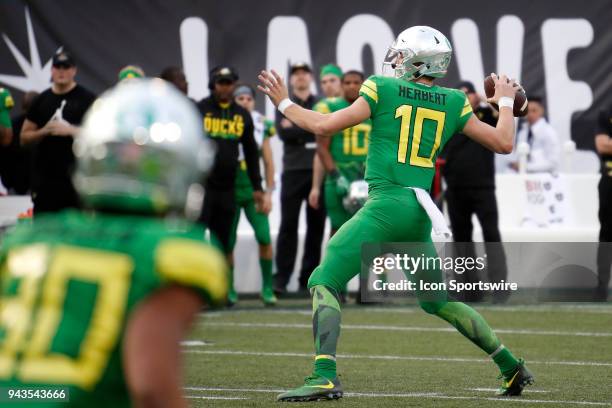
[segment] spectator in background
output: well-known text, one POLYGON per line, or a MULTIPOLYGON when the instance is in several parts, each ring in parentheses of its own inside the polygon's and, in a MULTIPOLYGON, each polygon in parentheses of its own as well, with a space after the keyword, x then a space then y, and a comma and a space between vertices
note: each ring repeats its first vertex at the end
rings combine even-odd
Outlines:
MULTIPOLYGON (((277 301, 273 291, 273 279, 272 275, 273 259, 273 252, 268 215, 272 208, 272 193, 275 188, 275 175, 272 151, 270 144, 270 138, 276 134, 274 123, 255 110, 255 92, 253 88, 247 85, 240 85, 234 92, 235 102, 251 113, 254 126, 254 136, 259 148, 264 165, 266 186, 262 209, 258 212, 253 197, 253 190, 246 170, 247 166, 242 151, 239 158, 240 162, 237 170, 235 194, 236 198, 236 211, 233 222, 230 243, 230 249, 232 253, 235 246, 240 215, 240 210, 243 209, 246 216, 253 229, 257 241, 259 245, 259 261, 262 278, 262 284, 261 297, 265 305, 274 305, 277 301)), ((229 293, 228 297, 232 303, 237 303, 237 295, 233 286, 233 267, 231 271, 229 293)))
MULTIPOLYGON (((455 249, 461 253, 456 255, 476 257, 472 238, 473 229, 472 214, 476 215, 481 225, 484 241, 490 243, 499 243, 501 239, 498 224, 498 213, 495 192, 495 174, 494 153, 463 134, 454 134, 447 144, 444 151, 446 162, 443 169, 443 174, 447 185, 446 198, 454 241, 460 243, 455 249)), ((494 127, 497 122, 497 113, 487 104, 482 103, 482 98, 477 94, 473 84, 466 81, 458 84, 457 88, 465 92, 475 115, 478 119, 494 127)), ((507 278, 507 268, 505 254, 500 244, 486 245, 488 264, 488 274, 491 282, 499 282, 507 278)), ((476 282, 481 280, 476 269, 457 276, 459 280, 466 282, 476 282)), ((471 291, 466 293, 464 301, 481 301, 483 296, 482 292, 471 291)), ((508 296, 506 292, 494 293, 493 301, 497 303, 504 302, 508 296)))
POLYGON ((125 80, 133 79, 138 78, 144 78, 145 74, 142 68, 138 66, 134 65, 127 65, 120 70, 118 74, 118 81, 121 82, 125 80))
POLYGON ((73 138, 77 133, 86 112, 96 98, 94 94, 76 82, 77 67, 73 58, 68 52, 62 50, 53 55, 51 72, 52 86, 41 94, 34 100, 23 124, 21 135, 21 144, 34 144, 33 153, 32 194, 35 215, 44 212, 55 212, 66 208, 79 206, 79 200, 71 180, 75 162, 75 158, 72 150, 73 138))
MULTIPOLYGON (((546 120, 543 99, 538 96, 531 96, 529 99, 528 112, 526 116, 526 120, 517 135, 517 143, 526 142, 530 148, 530 152, 528 156, 526 171, 530 173, 541 172, 546 172, 555 173, 559 170, 561 151, 559 138, 557 132, 546 120)), ((516 172, 518 169, 518 162, 514 162, 510 165, 516 172)))
MULTIPOLYGON (((316 151, 316 145, 315 136, 311 133, 299 128, 277 111, 276 116, 276 126, 278 134, 283 143, 284 152, 283 157, 283 168, 281 190, 281 220, 276 251, 277 274, 275 276, 275 291, 277 295, 285 292, 294 268, 298 241, 298 227, 300 211, 303 202, 306 202, 306 210, 307 228, 304 252, 299 279, 300 290, 306 290, 309 276, 320 261, 321 247, 325 223, 325 212, 324 208, 314 209, 307 202, 312 182, 313 158, 316 151)), ((290 85, 292 101, 307 109, 312 109, 317 100, 311 93, 312 73, 311 68, 306 63, 294 63, 290 69, 290 85)))
POLYGON ((0 146, 5 146, 9 145, 12 139, 12 125, 10 117, 10 111, 14 105, 14 101, 11 94, 9 90, 5 88, 0 88, 0 146))
MULTIPOLYGON (((239 76, 233 68, 226 66, 219 66, 212 69, 210 73, 209 88, 212 94, 198 103, 199 110, 203 118, 204 132, 216 143, 216 155, 213 167, 205 184, 205 194, 202 212, 201 220, 220 241, 226 254, 231 262, 231 253, 230 240, 232 224, 236 210, 235 197, 235 186, 236 174, 239 163, 239 148, 241 144, 249 180, 253 190, 252 194, 257 210, 261 211, 263 207, 264 194, 262 190, 259 163, 259 149, 254 137, 254 129, 251 114, 234 101, 233 94, 239 76)), ((230 304, 233 299, 228 299, 230 304)))
POLYGON ((601 169, 601 177, 598 188, 599 192, 599 211, 600 229, 599 242, 608 244, 600 245, 598 249, 597 261, 598 267, 598 284, 596 294, 597 301, 606 301, 608 296, 608 288, 610 280, 610 270, 612 266, 612 251, 610 251, 610 242, 612 242, 612 107, 606 111, 601 112, 599 115, 595 141, 596 150, 601 157, 602 164, 601 169))
POLYGON ((177 87, 184 95, 188 95, 188 83, 185 76, 183 69, 179 67, 175 66, 170 66, 163 69, 159 77, 171 83, 177 87))
POLYGON ((325 98, 338 97, 342 96, 342 92, 341 81, 343 74, 341 68, 336 65, 332 64, 327 64, 321 68, 320 75, 320 84, 321 90, 325 98))
POLYGON ((4 148, 0 162, 2 166, 2 182, 8 189, 11 194, 23 195, 28 193, 30 189, 31 165, 31 149, 25 146, 21 146, 20 135, 23 124, 27 113, 33 101, 39 94, 33 90, 24 94, 22 99, 20 113, 12 119, 12 127, 13 131, 12 138, 9 145, 4 148))

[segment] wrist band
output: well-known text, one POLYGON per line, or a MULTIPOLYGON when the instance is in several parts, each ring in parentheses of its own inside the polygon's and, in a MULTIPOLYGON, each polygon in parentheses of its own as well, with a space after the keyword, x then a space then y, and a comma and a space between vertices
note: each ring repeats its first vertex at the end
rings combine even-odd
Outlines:
POLYGON ((513 108, 514 104, 514 99, 509 97, 501 97, 498 101, 498 105, 501 109, 501 107, 506 107, 513 108))
POLYGON ((294 104, 289 98, 284 98, 279 104, 277 108, 283 114, 288 107, 294 104))

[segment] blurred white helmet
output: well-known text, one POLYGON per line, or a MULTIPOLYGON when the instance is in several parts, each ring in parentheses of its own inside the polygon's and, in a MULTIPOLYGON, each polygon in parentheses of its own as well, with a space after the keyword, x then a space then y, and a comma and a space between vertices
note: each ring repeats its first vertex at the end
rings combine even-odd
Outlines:
POLYGON ((452 49, 450 42, 439 30, 426 26, 413 26, 401 32, 389 48, 383 64, 383 75, 404 79, 410 81, 425 75, 433 77, 445 77, 451 59, 452 49))
POLYGON ((85 204, 93 208, 136 213, 163 214, 170 212, 185 212, 189 218, 195 217, 200 209, 203 192, 201 184, 214 159, 214 147, 204 134, 200 116, 192 102, 163 80, 139 79, 119 84, 96 100, 86 115, 83 126, 73 146, 78 165, 74 180, 76 188, 85 204))

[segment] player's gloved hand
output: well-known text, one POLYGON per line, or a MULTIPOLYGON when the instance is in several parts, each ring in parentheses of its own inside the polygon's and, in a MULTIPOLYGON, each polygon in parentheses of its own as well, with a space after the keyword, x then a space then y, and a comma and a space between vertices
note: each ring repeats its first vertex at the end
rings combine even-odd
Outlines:
POLYGON ((349 191, 350 187, 350 183, 346 177, 341 174, 340 174, 338 170, 334 170, 330 175, 335 182, 336 184, 336 193, 341 196, 342 196, 346 195, 349 191))

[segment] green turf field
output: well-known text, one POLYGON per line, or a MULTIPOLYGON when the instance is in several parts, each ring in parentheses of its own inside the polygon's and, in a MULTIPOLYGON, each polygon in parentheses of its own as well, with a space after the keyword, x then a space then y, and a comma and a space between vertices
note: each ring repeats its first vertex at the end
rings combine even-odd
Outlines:
MULTIPOLYGON (((346 306, 343 312, 343 325, 338 352, 338 370, 346 395, 340 401, 309 403, 313 405, 352 407, 513 407, 612 406, 612 305, 578 304, 553 305, 477 307, 496 330, 504 343, 518 356, 524 357, 536 377, 536 384, 525 391, 522 397, 511 399, 496 399, 493 394, 499 384, 497 367, 474 346, 445 323, 413 306, 399 307, 370 307, 346 306)), ((237 309, 202 315, 184 348, 186 394, 193 406, 246 407, 283 406, 288 403, 275 403, 275 395, 299 384, 310 373, 313 348, 309 306, 306 301, 285 302, 275 308, 264 308, 254 301, 241 303, 237 309)))

